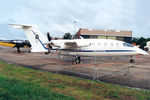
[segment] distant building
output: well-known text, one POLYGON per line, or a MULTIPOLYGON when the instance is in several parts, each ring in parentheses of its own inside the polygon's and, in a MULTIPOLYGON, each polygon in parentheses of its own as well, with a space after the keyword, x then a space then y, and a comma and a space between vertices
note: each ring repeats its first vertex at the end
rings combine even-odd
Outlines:
POLYGON ((150 41, 148 41, 146 46, 144 47, 145 51, 150 51, 150 41))
POLYGON ((131 43, 132 39, 132 31, 118 30, 110 30, 96 29, 84 29, 80 28, 78 32, 74 35, 75 38, 79 38, 81 36, 84 38, 89 38, 94 39, 92 38, 101 39, 111 39, 123 41, 130 43, 131 43))

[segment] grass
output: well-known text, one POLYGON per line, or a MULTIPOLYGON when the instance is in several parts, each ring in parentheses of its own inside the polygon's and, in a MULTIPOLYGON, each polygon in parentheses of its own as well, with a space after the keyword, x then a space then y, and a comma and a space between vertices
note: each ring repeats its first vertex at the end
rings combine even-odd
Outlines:
POLYGON ((69 97, 53 92, 46 88, 33 84, 29 82, 24 82, 19 80, 13 79, 11 79, 5 76, 0 76, 0 100, 17 100, 15 99, 20 100, 43 100, 41 99, 50 100, 59 100, 63 98, 63 99, 68 100, 72 99, 73 100, 73 98, 69 97))
POLYGON ((141 90, 130 89, 123 87, 96 81, 92 82, 89 80, 74 77, 58 74, 51 73, 40 71, 11 64, 8 64, 4 62, 0 62, 0 100, 150 100, 150 92, 141 90))

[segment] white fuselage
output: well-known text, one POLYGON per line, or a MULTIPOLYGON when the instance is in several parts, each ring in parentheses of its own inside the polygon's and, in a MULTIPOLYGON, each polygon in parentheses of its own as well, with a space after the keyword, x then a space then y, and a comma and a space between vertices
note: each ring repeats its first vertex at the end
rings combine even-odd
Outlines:
MULTIPOLYGON (((130 56, 140 54, 146 54, 146 52, 136 47, 124 42, 116 40, 102 39, 76 39, 72 40, 52 40, 52 44, 53 43, 58 46, 60 46, 59 49, 61 54, 69 55, 86 56, 113 56, 128 55, 132 55, 130 56), (81 47, 76 48, 72 47, 67 47, 64 43, 66 42, 75 42, 80 46, 80 45, 82 46, 81 47), (83 44, 87 45, 89 45, 84 47, 83 44)), ((57 49, 56 47, 54 50, 57 49)))
POLYGON ((84 56, 113 56, 128 55, 130 56, 140 54, 146 55, 147 53, 139 48, 136 47, 124 42, 116 40, 104 39, 82 39, 64 40, 52 40, 48 42, 47 42, 48 40, 38 29, 36 26, 30 25, 26 25, 10 24, 15 28, 19 28, 23 29, 26 35, 32 46, 31 48, 32 48, 31 52, 46 52, 50 50, 54 50, 58 49, 59 50, 61 54, 71 55, 84 56), (48 43, 48 48, 44 45, 47 45, 48 43), (52 45, 52 49, 51 47, 52 45))

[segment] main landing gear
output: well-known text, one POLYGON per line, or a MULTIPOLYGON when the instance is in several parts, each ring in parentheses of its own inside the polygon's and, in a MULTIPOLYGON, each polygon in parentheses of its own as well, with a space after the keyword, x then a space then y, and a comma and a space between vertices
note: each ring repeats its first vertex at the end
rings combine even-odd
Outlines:
POLYGON ((77 64, 80 64, 81 62, 81 58, 78 56, 76 56, 74 61, 73 62, 77 64))
POLYGON ((48 45, 48 52, 45 52, 46 55, 47 53, 47 55, 51 53, 52 46, 49 44, 48 45))

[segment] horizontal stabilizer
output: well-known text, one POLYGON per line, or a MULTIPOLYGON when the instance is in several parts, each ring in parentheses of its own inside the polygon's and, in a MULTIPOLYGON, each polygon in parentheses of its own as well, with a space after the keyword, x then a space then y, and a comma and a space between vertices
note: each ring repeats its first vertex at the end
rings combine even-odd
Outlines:
POLYGON ((13 28, 17 28, 21 29, 29 27, 32 27, 34 25, 27 25, 15 24, 8 24, 13 26, 13 28))

